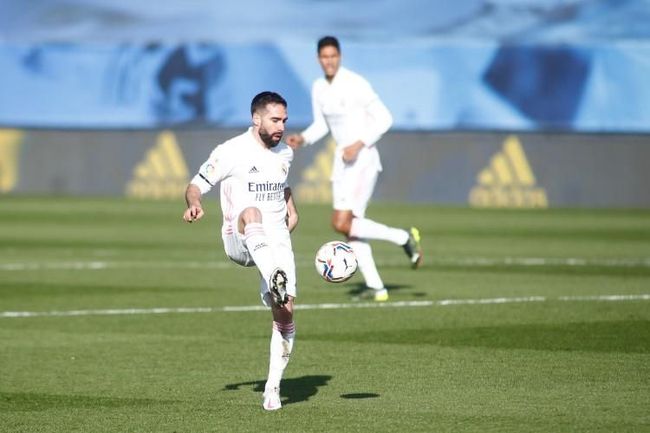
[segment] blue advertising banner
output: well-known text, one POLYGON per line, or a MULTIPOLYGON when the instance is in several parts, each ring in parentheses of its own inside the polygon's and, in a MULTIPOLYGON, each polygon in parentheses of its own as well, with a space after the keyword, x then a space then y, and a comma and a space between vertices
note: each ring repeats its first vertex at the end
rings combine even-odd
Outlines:
POLYGON ((37 0, 28 3, 12 0, 0 3, 0 125, 11 127, 98 128, 151 128, 190 125, 237 127, 249 124, 248 102, 259 90, 278 90, 289 102, 292 125, 305 127, 311 120, 310 90, 312 81, 321 75, 315 53, 316 38, 329 33, 341 37, 343 64, 367 77, 393 114, 394 129, 406 131, 441 130, 489 130, 607 132, 650 132, 650 49, 650 1, 471 0, 418 2, 414 0, 334 2, 283 0, 274 3, 274 18, 267 22, 248 11, 265 6, 262 0, 249 0, 241 3, 162 1, 157 3, 98 0, 37 0))

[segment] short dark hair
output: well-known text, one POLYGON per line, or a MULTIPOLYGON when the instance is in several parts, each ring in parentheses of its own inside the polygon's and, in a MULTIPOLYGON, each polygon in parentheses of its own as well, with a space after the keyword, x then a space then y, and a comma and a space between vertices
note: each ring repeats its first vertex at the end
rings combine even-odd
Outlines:
POLYGON ((330 46, 335 47, 340 54, 340 46, 339 42, 337 38, 333 36, 325 36, 320 39, 319 40, 317 46, 317 53, 320 53, 321 49, 325 47, 330 46))
POLYGON ((266 105, 271 104, 280 104, 287 108, 287 102, 282 96, 275 92, 268 91, 264 91, 256 95, 253 99, 251 103, 251 115, 258 111, 265 109, 266 105))

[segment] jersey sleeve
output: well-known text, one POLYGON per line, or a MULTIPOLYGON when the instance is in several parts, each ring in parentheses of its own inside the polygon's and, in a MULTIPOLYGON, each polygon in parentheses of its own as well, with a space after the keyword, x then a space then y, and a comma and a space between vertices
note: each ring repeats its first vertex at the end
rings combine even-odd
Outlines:
POLYGON ((363 106, 367 116, 369 117, 368 128, 365 130, 360 138, 367 148, 375 144, 392 125, 393 120, 390 112, 368 82, 362 79, 357 87, 358 93, 358 102, 363 106))
POLYGON ((321 108, 321 103, 317 84, 315 82, 312 88, 312 103, 313 121, 311 125, 304 130, 301 134, 305 141, 305 145, 310 145, 321 139, 330 131, 321 108))
MULTIPOLYGON (((287 175, 289 171, 294 157, 294 152, 292 148, 283 143, 283 147, 280 153, 283 161, 283 166, 282 170, 286 170, 287 175)), ((288 181, 288 176, 284 183, 284 189, 290 188, 288 181)))
POLYGON ((209 192, 216 184, 227 177, 231 173, 233 166, 232 156, 229 153, 224 145, 218 145, 211 153, 209 157, 200 167, 197 173, 191 181, 191 183, 199 187, 202 194, 209 192))

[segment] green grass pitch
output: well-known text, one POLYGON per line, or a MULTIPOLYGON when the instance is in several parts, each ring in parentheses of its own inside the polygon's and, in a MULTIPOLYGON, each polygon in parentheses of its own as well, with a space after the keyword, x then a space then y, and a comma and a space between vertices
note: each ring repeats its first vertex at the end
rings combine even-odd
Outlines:
POLYGON ((384 243, 373 243, 376 259, 390 294, 390 302, 381 308, 355 299, 362 276, 339 285, 323 283, 314 270, 313 254, 321 243, 338 238, 329 227, 329 206, 299 205, 301 221, 294 237, 299 283, 296 344, 282 387, 283 410, 266 414, 261 407, 261 390, 267 374, 270 313, 260 309, 257 273, 229 263, 223 253, 220 236, 220 214, 214 196, 207 201, 207 218, 193 225, 181 223, 183 202, 151 202, 116 199, 9 197, 0 198, 0 430, 4 432, 630 432, 650 431, 650 212, 614 210, 480 210, 413 205, 372 204, 368 216, 395 226, 418 225, 424 238, 425 258, 422 269, 411 271, 400 248, 384 243))

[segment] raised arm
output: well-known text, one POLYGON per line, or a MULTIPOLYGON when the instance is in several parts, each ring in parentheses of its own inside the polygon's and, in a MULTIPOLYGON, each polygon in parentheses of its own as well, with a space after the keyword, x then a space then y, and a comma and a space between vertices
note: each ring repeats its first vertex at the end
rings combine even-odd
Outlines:
POLYGON ((370 121, 367 123, 367 127, 359 139, 363 142, 366 147, 371 147, 387 132, 392 125, 393 121, 391 113, 367 80, 362 78, 356 85, 356 90, 358 93, 358 99, 370 121))
POLYGON ((367 118, 370 120, 367 124, 366 129, 358 139, 344 148, 343 157, 344 161, 351 162, 355 160, 363 147, 372 147, 389 129, 392 125, 393 120, 390 112, 368 82, 362 79, 357 83, 356 90, 359 94, 358 98, 367 118))
POLYGON ((329 127, 326 121, 323 113, 320 107, 321 103, 319 100, 319 93, 316 89, 316 85, 314 85, 311 93, 313 119, 312 123, 304 130, 298 134, 292 134, 287 137, 285 141, 294 151, 303 145, 310 145, 316 142, 325 136, 329 131, 329 127))

